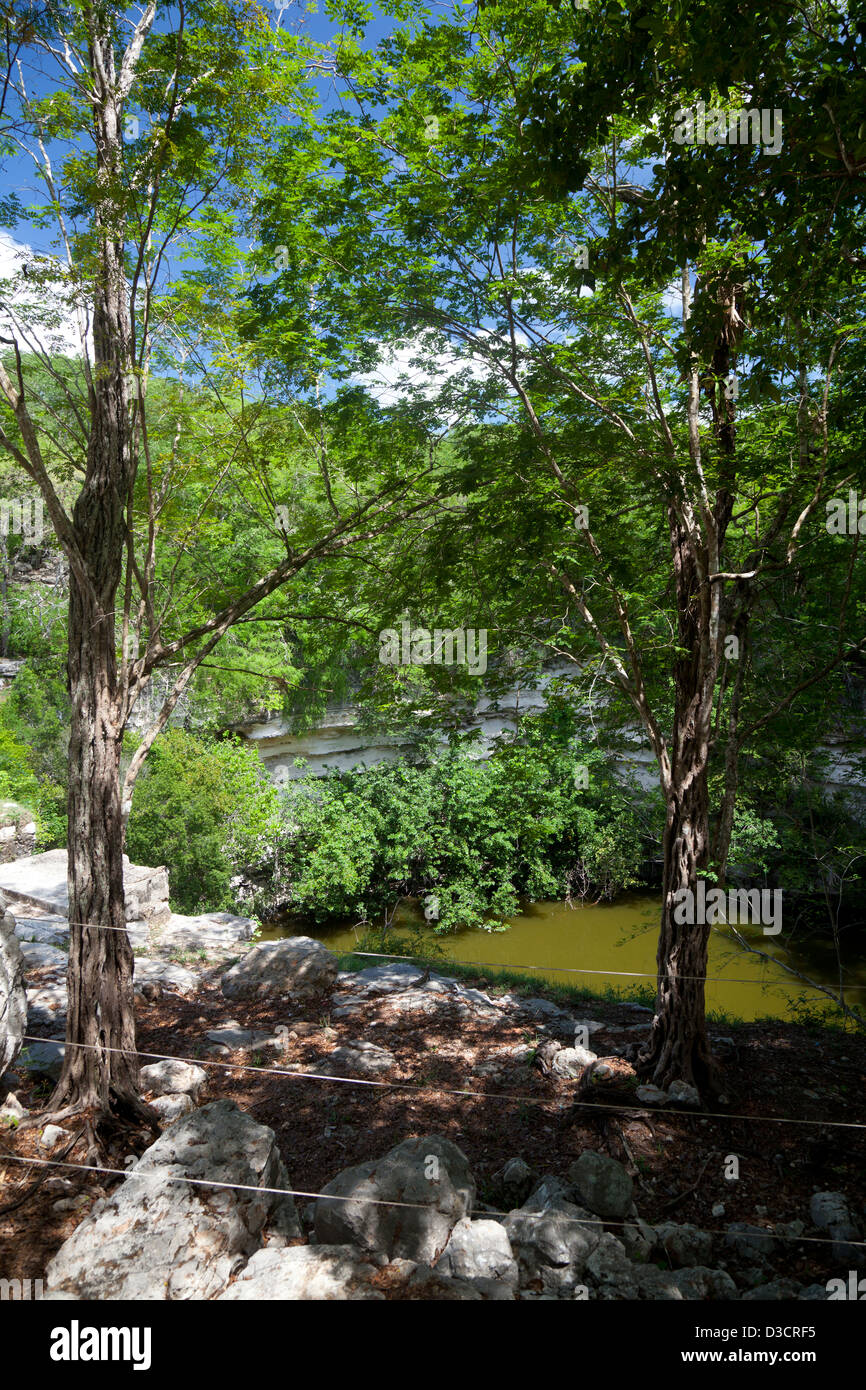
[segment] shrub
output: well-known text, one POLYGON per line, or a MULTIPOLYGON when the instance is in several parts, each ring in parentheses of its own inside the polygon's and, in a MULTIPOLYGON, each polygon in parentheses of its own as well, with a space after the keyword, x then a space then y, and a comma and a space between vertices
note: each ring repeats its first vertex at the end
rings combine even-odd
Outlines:
POLYGON ((157 739, 137 780, 127 832, 127 851, 133 862, 168 865, 172 908, 187 913, 231 909, 235 904, 229 881, 246 856, 261 856, 268 844, 267 823, 277 798, 255 751, 231 739, 220 740, 198 737, 182 729, 172 729, 157 739))

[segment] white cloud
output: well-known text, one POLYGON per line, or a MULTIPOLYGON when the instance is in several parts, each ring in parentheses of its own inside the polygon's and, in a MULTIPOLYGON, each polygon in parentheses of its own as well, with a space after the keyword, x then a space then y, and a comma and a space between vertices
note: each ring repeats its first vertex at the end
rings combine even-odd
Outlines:
MULTIPOLYGON (((482 384, 493 379, 496 373, 486 356, 468 351, 461 353, 443 347, 443 339, 435 333, 420 334, 418 338, 401 344, 383 345, 381 362, 372 371, 358 374, 351 379, 366 388, 381 406, 392 406, 418 392, 424 400, 433 401, 451 381, 463 376, 473 383, 482 384)), ((488 339, 494 335, 485 333, 488 339)))
POLYGON ((56 258, 34 251, 30 245, 18 242, 6 233, 0 231, 0 334, 18 339, 22 352, 39 351, 51 355, 82 356, 82 336, 71 292, 64 282, 63 268, 56 258), (51 273, 56 267, 56 277, 51 273))

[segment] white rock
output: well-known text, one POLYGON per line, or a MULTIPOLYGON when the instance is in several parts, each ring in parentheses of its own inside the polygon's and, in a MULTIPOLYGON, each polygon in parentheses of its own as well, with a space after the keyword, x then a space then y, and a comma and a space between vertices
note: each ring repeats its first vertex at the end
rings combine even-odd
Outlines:
POLYGON ((436 1272, 467 1279, 482 1278, 498 1279, 515 1286, 518 1280, 518 1269, 504 1225, 494 1220, 462 1218, 455 1226, 445 1248, 436 1265, 436 1272))
POLYGON ((46 1271, 48 1290, 84 1299, 143 1300, 207 1299, 221 1293, 246 1259, 261 1247, 266 1226, 282 1241, 301 1235, 291 1196, 245 1190, 249 1188, 287 1189, 291 1186, 272 1131, 243 1114, 232 1101, 224 1100, 209 1104, 172 1124, 135 1164, 121 1185, 107 1198, 99 1201, 51 1261, 46 1271), (235 1190, 170 1180, 185 1177, 241 1185, 235 1190))
POLYGON ((150 1101, 152 1107, 167 1125, 194 1111, 195 1105, 191 1095, 184 1093, 174 1093, 156 1097, 150 1101))
POLYGON ((372 1289, 369 1282, 378 1271, 376 1265, 366 1260, 360 1252, 350 1245, 315 1245, 276 1249, 269 1247, 254 1254, 234 1283, 219 1296, 220 1301, 262 1301, 281 1300, 304 1301, 351 1301, 384 1299, 384 1294, 372 1289))
POLYGON ((19 1054, 25 1029, 27 1014, 27 1000, 25 988, 25 963, 19 942, 15 934, 15 919, 5 908, 5 900, 0 893, 0 1076, 11 1068, 19 1054))
POLYGON ((70 1137, 69 1132, 61 1127, 53 1124, 45 1125, 38 1140, 39 1146, 44 1150, 50 1152, 62 1145, 64 1140, 70 1137))
POLYGON ((311 1002, 333 992, 337 974, 337 958, 320 942, 308 937, 292 937, 256 945, 222 976, 221 990, 227 998, 240 999, 288 995, 299 1002, 311 1002))
POLYGON ((162 1097, 172 1094, 186 1093, 196 1099, 207 1084, 207 1074, 205 1070, 191 1063, 172 1059, 165 1059, 142 1067, 141 1072, 142 1085, 146 1091, 158 1093, 162 1097))
POLYGON ((576 1079, 580 1077, 586 1066, 597 1059, 597 1054, 589 1049, 578 1046, 560 1049, 553 1057, 552 1070, 555 1075, 568 1079, 576 1079))

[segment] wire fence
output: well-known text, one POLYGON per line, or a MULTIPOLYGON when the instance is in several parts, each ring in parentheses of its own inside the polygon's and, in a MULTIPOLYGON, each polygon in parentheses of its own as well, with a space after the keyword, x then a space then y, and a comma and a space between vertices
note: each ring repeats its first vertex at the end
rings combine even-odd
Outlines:
MULTIPOLYGON (((120 1169, 26 1156, 2 1154, 0 1160, 32 1165, 61 1167, 87 1173, 122 1177, 126 1180, 156 1185, 181 1183, 193 1186, 253 1193, 257 1196, 271 1195, 360 1205, 430 1211, 430 1203, 410 1203, 370 1197, 355 1193, 341 1194, 285 1188, 260 1186, 246 1183, 197 1178, 164 1172, 156 1167, 148 1167, 139 1172, 138 1164, 129 1169, 120 1169)), ((638 1217, 627 1220, 610 1220, 598 1216, 574 1217, 558 1212, 556 1222, 576 1226, 638 1228, 638 1217)), ((767 1230, 766 1236, 775 1240, 831 1246, 839 1243, 832 1238, 795 1235, 767 1230)), ((502 1220, 512 1213, 484 1206, 483 1217, 502 1220)), ((728 1234, 725 1230, 693 1227, 702 1234, 716 1236, 728 1234)), ((866 1249, 866 1241, 845 1240, 845 1246, 866 1249)), ((543 1215, 543 1211, 529 1214, 543 1215)), ((754 1233, 761 1233, 757 1227, 754 1233)))
MULTIPOLYGON (((144 1052, 136 1049, 134 1055, 154 1061, 172 1061, 235 1072, 244 1071, 260 1076, 275 1076, 285 1080, 318 1081, 339 1085, 354 1085, 372 1089, 408 1091, 419 1095, 432 1090, 440 1095, 501 1101, 513 1104, 534 1104, 543 1107, 553 1105, 611 1113, 612 1110, 640 1115, 692 1115, 698 1119, 719 1119, 731 1121, 760 1122, 829 1128, 865 1130, 866 1123, 803 1118, 691 1110, 687 1108, 621 1104, 618 1099, 616 1104, 537 1096, 529 1094, 479 1091, 470 1089, 450 1089, 434 1083, 423 1085, 417 1083, 334 1076, 326 1073, 307 1072, 161 1053, 144 1052)), ((63 1040, 24 1034, 22 1041, 45 1044, 52 1043, 59 1048, 68 1046, 133 1056, 130 1050, 99 1044, 69 1043, 63 1040)))

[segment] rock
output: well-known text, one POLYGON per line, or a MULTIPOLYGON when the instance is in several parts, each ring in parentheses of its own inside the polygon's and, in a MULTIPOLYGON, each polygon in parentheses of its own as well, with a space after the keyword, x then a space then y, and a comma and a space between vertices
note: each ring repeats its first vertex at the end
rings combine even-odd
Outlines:
POLYGON ((451 991, 452 1001, 457 1018, 463 1020, 494 1022, 500 1022, 502 1015, 502 1011, 499 1005, 494 1003, 490 998, 477 989, 467 987, 458 982, 451 982, 451 991))
POLYGON ((531 1192, 535 1178, 533 1171, 521 1157, 515 1157, 508 1160, 500 1171, 493 1178, 494 1190, 502 1195, 503 1205, 510 1210, 523 1204, 531 1192))
POLYGON ((637 1263, 644 1263, 649 1259, 656 1244, 656 1234, 654 1228, 638 1216, 636 1209, 633 1205, 628 1215, 631 1219, 621 1229, 619 1237, 630 1260, 637 1263))
POLYGON ((55 915, 50 915, 43 917, 26 917, 19 914, 16 918, 16 935, 22 944, 27 941, 53 945, 66 952, 68 948, 69 938, 69 928, 66 919, 55 915))
POLYGON ((265 1226, 281 1241, 301 1235, 292 1197, 244 1189, 291 1187, 273 1132, 242 1113, 232 1101, 221 1099, 174 1123, 131 1167, 125 1181, 107 1198, 99 1201, 49 1263, 46 1274, 48 1289, 81 1299, 150 1300, 210 1299, 224 1290, 242 1263, 260 1247, 265 1226), (240 1184, 237 1191, 171 1180, 185 1177, 240 1184))
POLYGON ((24 1047, 18 1061, 18 1068, 55 1082, 59 1079, 61 1073, 65 1048, 60 1040, 47 1040, 34 1043, 30 1042, 24 1047))
POLYGON ((241 1028, 238 1024, 232 1022, 219 1028, 207 1031, 206 1037, 219 1051, 220 1055, 233 1051, 249 1051, 275 1043, 272 1035, 266 1032, 241 1028))
POLYGON ((0 893, 0 1076, 13 1066, 22 1046, 22 1040, 26 1030, 27 1002, 25 987, 25 962, 19 942, 15 934, 15 918, 5 909, 5 900, 0 893))
POLYGON ((320 1244, 353 1244, 366 1251, 381 1251, 390 1258, 399 1257, 434 1264, 442 1252, 458 1220, 471 1214, 476 1189, 466 1156, 450 1141, 437 1135, 405 1140, 380 1158, 346 1169, 325 1186, 316 1206, 315 1231, 320 1244), (381 1205, 388 1202, 413 1204, 409 1207, 381 1205))
POLYGON ((572 1043, 575 1036, 575 1021, 572 1014, 546 999, 538 997, 518 998, 501 999, 501 1006, 510 1006, 521 1016, 535 1023, 539 1032, 546 1031, 557 1034, 572 1043))
POLYGON ((687 1223, 679 1224, 667 1222, 656 1226, 655 1231, 658 1244, 664 1251, 674 1268, 684 1268, 702 1266, 707 1267, 712 1258, 713 1242, 711 1235, 687 1223))
POLYGON ((62 1144, 64 1140, 70 1137, 69 1132, 58 1125, 49 1124, 44 1127, 38 1141, 39 1147, 46 1151, 50 1152, 57 1148, 62 1144))
POLYGON ((436 1272, 464 1279, 495 1279, 516 1287, 518 1280, 518 1269, 504 1226, 497 1221, 480 1219, 474 1221, 465 1216, 455 1226, 442 1254, 436 1264, 436 1272))
POLYGON ((157 944, 161 952, 171 949, 177 951, 204 951, 210 954, 237 954, 237 946, 251 940, 256 930, 256 924, 252 919, 225 912, 218 912, 191 916, 172 913, 166 925, 160 928, 157 934, 157 944))
POLYGON ((669 1085, 667 1092, 667 1098, 670 1103, 690 1108, 700 1108, 701 1102, 699 1093, 695 1087, 681 1080, 676 1080, 669 1085))
POLYGON ((28 970, 34 970, 48 968, 65 971, 67 964, 67 952, 54 945, 42 942, 21 941, 21 950, 28 970))
POLYGON ((56 983, 42 985, 27 990, 27 1012, 28 1029, 38 1026, 65 1030, 65 1025, 67 1006, 67 990, 65 982, 58 979, 56 983))
POLYGON ((577 1046, 559 1049, 552 1060, 552 1071, 554 1075, 567 1079, 576 1079, 580 1077, 585 1067, 597 1059, 597 1054, 586 1048, 577 1046))
POLYGON ((497 1289, 496 1281, 484 1280, 464 1280, 443 1274, 438 1269, 422 1263, 417 1266, 406 1282, 405 1288, 426 1301, 479 1301, 486 1296, 482 1291, 482 1287, 497 1289))
POLYGON ((588 1150, 569 1166, 568 1174, 583 1202, 590 1210, 608 1220, 623 1220, 629 1212, 633 1197, 633 1181, 619 1162, 588 1150))
POLYGON ((174 1093, 156 1097, 150 1101, 151 1106, 165 1123, 169 1124, 180 1118, 193 1112, 195 1108, 195 1104, 191 1096, 185 1093, 174 1093))
POLYGON ((368 967, 358 972, 346 974, 347 983, 362 987, 367 994, 385 994, 402 991, 420 979, 424 972, 418 967, 408 962, 395 962, 368 967))
POLYGON ((604 1231, 598 1244, 587 1260, 585 1271, 588 1281, 605 1290, 616 1290, 616 1296, 623 1298, 637 1298, 636 1271, 622 1243, 610 1233, 604 1231))
POLYGON ((166 1059, 141 1067, 141 1080, 144 1089, 149 1092, 157 1092, 162 1098, 168 1095, 185 1093, 196 1099, 207 1084, 207 1075, 204 1069, 193 1064, 173 1059, 166 1059))
POLYGON ((657 1301, 701 1301, 709 1299, 732 1300, 737 1298, 737 1288, 730 1276, 724 1271, 698 1267, 669 1271, 660 1270, 653 1266, 647 1266, 640 1269, 637 1275, 638 1295, 643 1299, 657 1301))
POLYGON ((805 1223, 798 1219, 788 1222, 780 1223, 776 1223, 775 1228, 776 1234, 783 1238, 789 1238, 795 1240, 802 1236, 805 1230, 805 1223))
POLYGON ((810 1204, 810 1215, 815 1226, 828 1232, 834 1238, 830 1254, 835 1261, 850 1263, 860 1268, 866 1262, 866 1253, 854 1243, 860 1240, 860 1230, 852 1220, 844 1194, 830 1191, 813 1194, 810 1204))
POLYGON ((336 982, 338 959, 319 942, 309 937, 294 937, 256 945, 223 975, 221 982, 222 992, 226 998, 241 999, 289 995, 299 1003, 317 1000, 331 992, 336 982))
POLYGON ((521 1287, 539 1281, 543 1291, 553 1293, 572 1292, 581 1279, 587 1260, 599 1243, 603 1232, 601 1222, 588 1211, 563 1199, 557 1199, 540 1211, 530 1210, 528 1206, 509 1213, 503 1224, 518 1264, 521 1287))
POLYGON ((658 1106, 665 1105, 668 1099, 667 1092, 652 1084, 647 1084, 636 1087, 635 1094, 636 1099, 640 1104, 650 1106, 658 1106))
POLYGON ((472 1069, 472 1076, 482 1081, 503 1082, 508 1072, 521 1063, 530 1059, 526 1048, 519 1046, 509 1047, 494 1052, 476 1063, 472 1069))
POLYGON ((776 1243, 771 1233, 764 1229, 744 1223, 738 1222, 727 1226, 726 1245, 736 1250, 739 1255, 745 1258, 763 1257, 773 1252, 776 1247, 776 1243))
POLYGON ((745 1292, 742 1296, 742 1301, 772 1301, 795 1300, 800 1297, 801 1286, 790 1280, 779 1280, 763 1284, 745 1292))
POLYGON ((447 998, 430 992, 425 989, 409 989, 393 995, 389 1002, 395 1012, 419 1012, 425 1014, 434 1014, 444 1005, 450 1002, 447 998))
POLYGON ((134 957, 134 985, 137 993, 141 993, 144 983, 158 983, 165 990, 183 995, 195 993, 199 986, 199 978, 192 970, 175 963, 147 957, 134 957))
POLYGON ((546 1174, 533 1188, 530 1196, 523 1205, 523 1210, 534 1211, 541 1211, 563 1200, 576 1205, 577 1195, 574 1185, 565 1182, 556 1175, 546 1174))
POLYGON ((327 1075, 378 1076, 392 1070, 397 1064, 397 1060, 390 1051, 369 1042, 352 1040, 338 1047, 327 1057, 311 1064, 312 1071, 327 1075))
POLYGON ((19 1120, 27 1117, 30 1112, 23 1106, 14 1092, 10 1092, 0 1105, 0 1123, 15 1123, 19 1120))
POLYGON ((218 1296, 219 1301, 273 1301, 277 1300, 318 1301, 338 1301, 382 1300, 385 1295, 370 1287, 370 1281, 379 1272, 376 1265, 364 1259, 363 1255, 351 1245, 296 1246, 283 1249, 268 1247, 254 1254, 233 1284, 218 1296))
MULTIPOLYGON (((0 890, 13 900, 35 908, 42 912, 68 919, 67 850, 55 849, 0 865, 0 890)), ((126 920, 145 919, 154 925, 170 919, 168 873, 165 867, 134 866, 124 854, 123 861, 125 912, 126 920)))
POLYGON ((851 1218, 846 1197, 840 1192, 826 1191, 813 1194, 810 1201, 810 1214, 813 1224, 820 1230, 829 1230, 835 1225, 850 1223, 851 1218))

